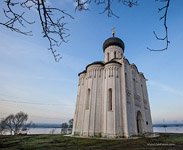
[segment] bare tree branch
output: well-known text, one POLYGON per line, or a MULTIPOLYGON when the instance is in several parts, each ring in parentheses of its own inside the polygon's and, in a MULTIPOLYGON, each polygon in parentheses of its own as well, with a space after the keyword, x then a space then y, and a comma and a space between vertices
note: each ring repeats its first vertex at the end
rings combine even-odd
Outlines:
MULTIPOLYGON (((25 18, 25 15, 27 10, 31 10, 32 7, 36 8, 38 12, 38 15, 40 19, 43 36, 45 38, 48 40, 49 46, 48 50, 50 50, 56 62, 58 62, 61 58, 61 57, 60 53, 55 49, 60 46, 62 42, 66 43, 68 42, 67 37, 71 34, 68 34, 69 29, 66 28, 67 23, 64 21, 65 17, 69 17, 69 18, 73 19, 73 17, 65 11, 60 9, 56 7, 52 7, 47 4, 47 0, 23 0, 19 1, 15 0, 4 0, 4 2, 6 7, 7 8, 3 9, 4 15, 7 21, 3 22, 0 22, 0 25, 2 25, 18 33, 25 35, 32 35, 32 31, 25 31, 21 28, 25 28, 27 24, 32 24, 36 22, 34 21, 28 21, 26 16, 25 18), (18 14, 16 10, 20 11, 18 14), (55 17, 55 16, 59 16, 60 17, 55 17), (53 14, 58 14, 56 15, 53 14)), ((113 0, 75 0, 76 4, 76 8, 75 9, 80 11, 84 10, 88 10, 88 5, 92 2, 93 2, 98 5, 105 5, 104 10, 100 13, 107 13, 108 18, 109 17, 114 16, 118 18, 118 17, 112 10, 112 4, 113 0)), ((131 7, 135 5, 137 5, 137 1, 131 0, 118 0, 118 2, 122 2, 122 4, 131 7)))
MULTIPOLYGON (((49 46, 48 50, 50 50, 56 62, 58 62, 61 58, 61 57, 60 53, 56 50, 62 43, 66 43, 68 42, 67 37, 71 34, 68 34, 69 30, 70 29, 66 28, 67 23, 65 20, 65 18, 73 19, 73 17, 68 13, 64 10, 57 8, 59 7, 53 7, 48 5, 47 0, 3 0, 5 4, 5 8, 3 8, 3 11, 6 21, 2 22, 0 20, 0 25, 2 25, 10 29, 11 30, 24 35, 32 35, 32 31, 25 31, 21 29, 23 29, 28 25, 35 23, 35 21, 29 21, 25 15, 27 11, 27 10, 31 10, 31 8, 36 8, 38 13, 39 19, 40 20, 43 37, 44 38, 48 39, 49 46), (16 11, 18 10, 19 12, 16 11)), ((85 10, 89 10, 89 5, 93 2, 94 4, 103 6, 103 11, 100 13, 106 13, 108 17, 110 17, 114 16, 118 18, 119 18, 113 11, 112 3, 116 2, 120 3, 123 5, 130 7, 137 6, 138 4, 138 0, 74 0, 76 4, 75 10, 79 10, 80 11, 85 10)), ((146 47, 151 51, 162 51, 167 50, 170 42, 168 37, 167 16, 170 0, 155 0, 158 1, 164 2, 167 4, 160 8, 159 9, 159 13, 163 13, 163 15, 159 17, 161 18, 159 19, 164 21, 165 36, 162 37, 157 35, 155 31, 153 32, 156 39, 162 41, 166 43, 165 47, 161 49, 154 49, 146 47)))
POLYGON ((25 12, 17 13, 16 13, 14 9, 17 5, 18 6, 22 4, 19 2, 15 2, 12 0, 4 0, 5 4, 6 4, 7 8, 3 9, 4 14, 7 20, 7 21, 3 23, 1 21, 0 24, 5 26, 13 31, 26 35, 31 35, 32 31, 24 31, 19 28, 22 27, 26 28, 25 27, 25 24, 33 24, 34 22, 34 21, 32 22, 27 20, 24 16, 25 12), (16 26, 20 26, 20 27, 16 27, 16 26))
POLYGON ((49 47, 48 50, 50 50, 56 62, 57 62, 61 59, 61 55, 60 54, 56 49, 58 47, 64 42, 68 42, 67 38, 70 34, 67 33, 69 30, 65 27, 67 24, 64 19, 67 17, 73 19, 73 17, 65 11, 58 8, 49 6, 46 2, 48 1, 44 0, 23 0, 20 2, 18 2, 14 0, 3 0, 6 5, 6 9, 3 10, 4 14, 4 15, 7 20, 6 22, 0 22, 0 25, 2 25, 12 30, 13 31, 26 35, 31 35, 32 31, 23 31, 21 27, 26 27, 26 24, 31 24, 35 23, 35 21, 29 22, 25 16, 26 10, 23 9, 25 9, 30 10, 33 6, 37 9, 41 24, 42 31, 43 35, 43 37, 47 39, 49 43, 49 47), (16 13, 15 9, 16 5, 19 9, 19 11, 22 10, 22 12, 20 13, 16 13), (59 17, 54 17, 58 15, 53 14, 58 14, 59 17))
MULTIPOLYGON (((157 40, 164 41, 166 44, 164 48, 160 49, 154 49, 147 47, 148 50, 153 51, 163 51, 167 50, 170 42, 168 37, 168 33, 167 20, 167 15, 170 2, 170 0, 164 0, 161 2, 166 2, 166 5, 160 8, 159 7, 158 13, 162 12, 163 10, 164 12, 163 14, 160 18, 161 21, 162 19, 164 23, 165 35, 166 36, 162 37, 158 36, 155 31, 153 31, 154 35, 157 40)), ((157 1, 159 0, 155 0, 157 1)))
MULTIPOLYGON (((115 1, 113 0, 76 0, 76 7, 75 9, 80 11, 84 10, 88 10, 88 5, 92 2, 93 2, 98 5, 105 5, 103 11, 99 14, 107 13, 108 18, 109 17, 116 16, 114 17, 118 18, 120 17, 116 15, 112 10, 112 3, 115 1)), ((124 5, 129 6, 127 7, 137 6, 137 0, 136 1, 132 0, 115 0, 120 3, 120 2, 124 5)))
POLYGON ((71 15, 60 9, 51 7, 45 5, 45 1, 43 0, 38 0, 37 3, 37 8, 39 15, 41 23, 43 35, 44 38, 48 38, 47 39, 49 42, 49 49, 52 53, 56 62, 57 62, 61 59, 61 55, 55 49, 55 47, 59 47, 62 42, 67 42, 66 38, 70 35, 65 32, 69 30, 64 26, 68 23, 65 23, 63 20, 66 16, 71 18, 72 20, 73 18, 71 15), (55 13, 59 13, 61 17, 54 19, 53 14, 55 13))
POLYGON ((75 12, 76 10, 80 11, 84 10, 88 10, 88 4, 90 4, 92 0, 75 0, 76 2, 75 12))
POLYGON ((138 5, 138 1, 137 0, 133 1, 135 0, 119 0, 119 2, 121 2, 125 5, 129 7, 137 6, 138 5))
POLYGON ((119 16, 115 15, 115 12, 114 14, 111 8, 111 0, 107 0, 107 4, 103 11, 104 12, 100 12, 103 13, 107 12, 107 16, 109 17, 114 16, 117 18, 119 18, 119 16))

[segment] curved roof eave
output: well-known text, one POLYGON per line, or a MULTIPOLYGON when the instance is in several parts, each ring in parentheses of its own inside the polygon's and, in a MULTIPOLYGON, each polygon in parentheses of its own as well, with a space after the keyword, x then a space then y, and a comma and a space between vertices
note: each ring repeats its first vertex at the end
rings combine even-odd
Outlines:
POLYGON ((84 73, 86 73, 86 70, 83 71, 79 73, 78 72, 78 76, 79 76, 84 73))
POLYGON ((111 61, 110 61, 104 64, 105 65, 109 64, 110 63, 116 63, 120 65, 123 65, 121 63, 114 60, 113 60, 111 61))
POLYGON ((87 70, 88 67, 93 65, 97 65, 98 64, 104 66, 104 62, 102 61, 96 61, 92 63, 87 65, 85 70, 87 70))

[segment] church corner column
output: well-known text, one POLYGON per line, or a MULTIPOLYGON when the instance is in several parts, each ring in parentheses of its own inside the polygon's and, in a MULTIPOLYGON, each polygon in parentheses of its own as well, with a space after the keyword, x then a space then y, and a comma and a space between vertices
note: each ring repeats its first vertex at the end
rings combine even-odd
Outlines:
POLYGON ((141 74, 138 74, 138 82, 139 82, 138 86, 139 92, 141 103, 141 107, 142 121, 142 133, 145 133, 147 129, 146 128, 146 118, 144 106, 144 99, 143 88, 142 84, 143 85, 141 74))
POLYGON ((80 76, 82 74, 83 73, 79 74, 79 78, 78 86, 77 97, 75 110, 74 117, 73 127, 72 131, 72 135, 76 135, 81 133, 79 133, 80 131, 79 132, 80 127, 77 126, 79 125, 77 125, 79 120, 81 119, 78 119, 78 116, 81 108, 80 104, 81 106, 80 102, 81 104, 81 93, 82 95, 81 91, 82 85, 84 81, 82 80, 84 80, 83 77, 80 76))
POLYGON ((122 104, 123 112, 122 110, 123 115, 122 113, 123 119, 123 123, 122 121, 123 125, 123 136, 127 138, 129 137, 128 130, 127 114, 127 105, 126 96, 126 92, 125 77, 125 68, 123 59, 122 57, 121 64, 122 64, 121 69, 121 86, 122 100, 122 104))
POLYGON ((79 80, 78 87, 77 96, 76 105, 74 115, 73 126, 72 131, 72 135, 75 135, 76 128, 77 118, 78 108, 79 98, 78 94, 79 96, 80 86, 80 78, 79 80))
POLYGON ((107 77, 108 72, 106 66, 104 69, 103 78, 103 82, 104 80, 103 85, 103 110, 102 108, 103 114, 103 118, 102 122, 103 120, 102 125, 102 135, 103 137, 107 137, 107 86, 108 82, 107 81, 109 80, 106 79, 107 77))
POLYGON ((147 104, 148 108, 146 113, 148 120, 148 127, 147 132, 153 132, 152 122, 151 113, 150 103, 149 100, 147 88, 147 83, 145 83, 149 80, 145 79, 144 82, 144 86, 145 94, 144 92, 146 99, 147 97, 147 104))

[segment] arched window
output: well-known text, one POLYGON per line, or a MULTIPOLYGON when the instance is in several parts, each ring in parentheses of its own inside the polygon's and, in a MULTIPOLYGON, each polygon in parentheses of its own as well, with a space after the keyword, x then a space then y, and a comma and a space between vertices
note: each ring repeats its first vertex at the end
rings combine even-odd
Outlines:
POLYGON ((133 85, 134 93, 136 93, 136 85, 135 72, 133 70, 132 73, 133 85))
POLYGON ((107 53, 107 61, 109 61, 109 53, 107 53))
POLYGON ((111 111, 112 111, 112 91, 111 87, 108 91, 108 110, 111 111))
POLYGON ((89 109, 89 107, 90 95, 91 91, 90 93, 90 88, 89 90, 88 88, 87 93, 86 105, 86 109, 89 109))
POLYGON ((128 88, 128 82, 127 73, 125 71, 125 83, 127 90, 128 88))
POLYGON ((138 111, 137 114, 136 118, 137 126, 137 132, 138 134, 142 134, 143 130, 143 123, 142 125, 143 122, 142 115, 140 111, 138 111))
POLYGON ((116 58, 116 51, 114 51, 114 58, 116 58))

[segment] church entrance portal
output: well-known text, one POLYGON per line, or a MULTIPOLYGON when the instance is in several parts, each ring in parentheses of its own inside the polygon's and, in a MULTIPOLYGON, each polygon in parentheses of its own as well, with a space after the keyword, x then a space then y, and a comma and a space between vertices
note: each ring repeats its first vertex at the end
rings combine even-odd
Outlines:
POLYGON ((136 119, 137 121, 137 132, 138 134, 142 134, 142 115, 140 111, 139 112, 138 110, 136 119))

